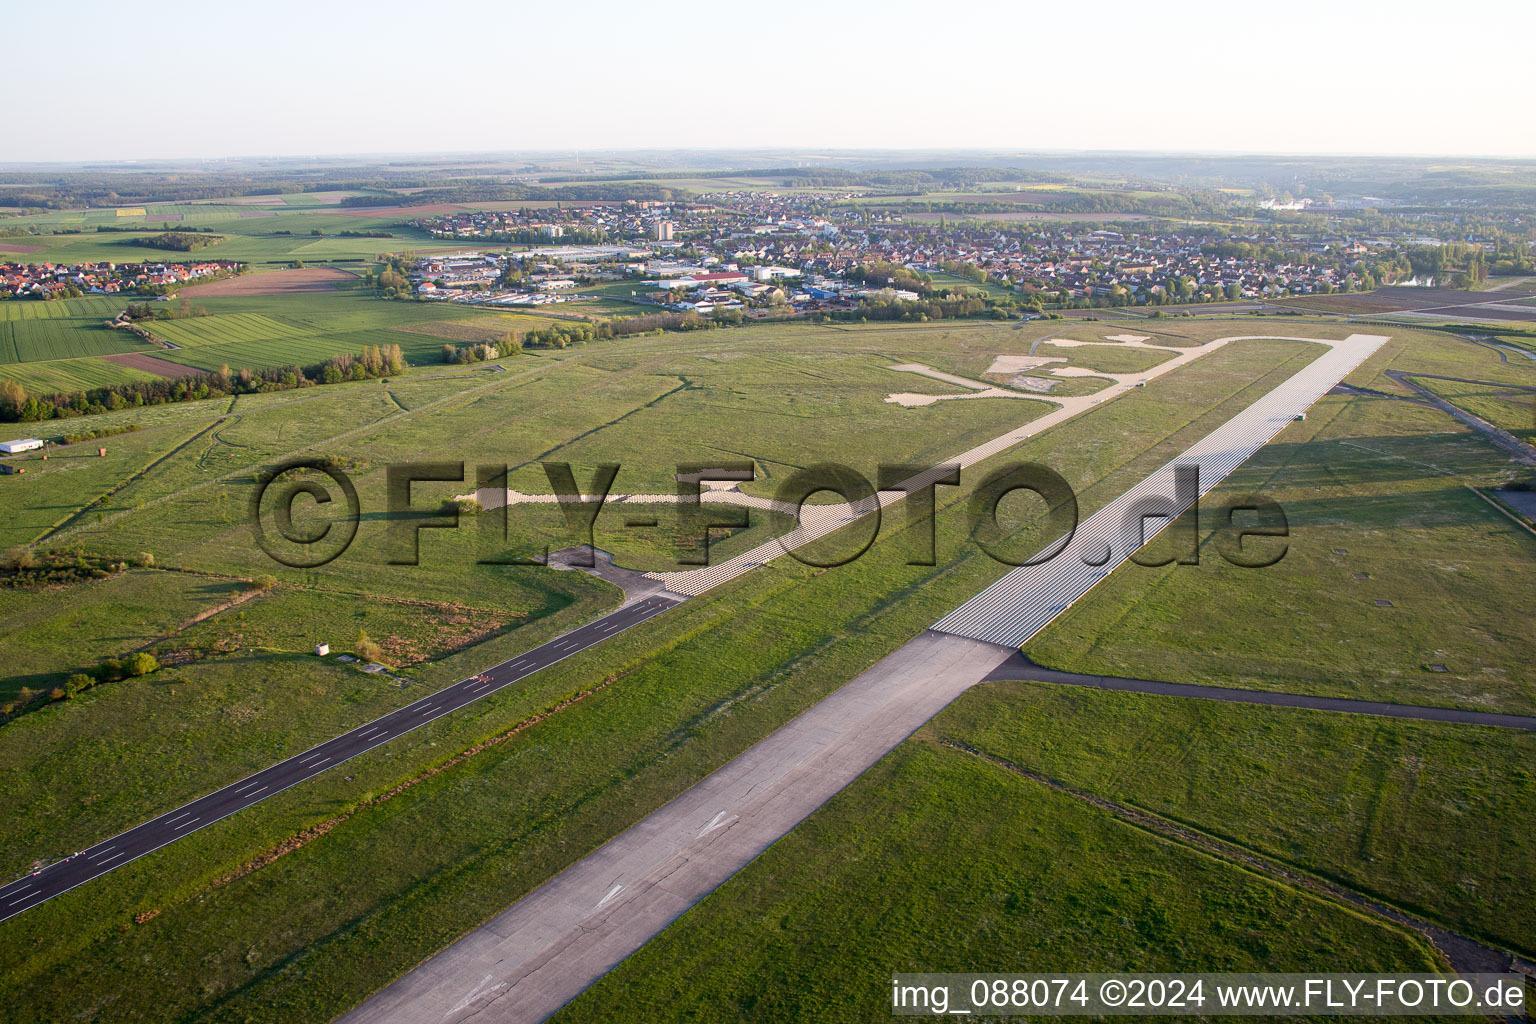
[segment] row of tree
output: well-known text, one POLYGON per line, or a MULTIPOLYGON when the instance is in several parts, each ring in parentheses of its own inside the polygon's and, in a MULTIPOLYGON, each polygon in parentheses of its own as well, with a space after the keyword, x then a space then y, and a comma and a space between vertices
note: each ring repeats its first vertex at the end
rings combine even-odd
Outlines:
POLYGON ((530 330, 522 334, 521 343, 524 348, 561 349, 590 341, 670 331, 690 331, 708 329, 722 325, 721 321, 707 318, 691 312, 669 312, 588 322, 559 323, 549 327, 530 330))
POLYGON ((464 364, 494 360, 500 358, 503 353, 509 353, 517 350, 517 342, 509 335, 496 345, 485 342, 468 345, 461 348, 450 343, 445 343, 442 348, 442 361, 451 364, 464 364))
POLYGON ((407 366, 398 344, 382 346, 369 346, 357 354, 341 354, 321 363, 301 367, 296 365, 258 370, 243 368, 234 372, 226 365, 211 373, 197 373, 175 378, 110 385, 84 391, 32 395, 14 381, 0 381, 0 422, 34 422, 97 414, 122 409, 240 394, 269 392, 400 374, 407 366))

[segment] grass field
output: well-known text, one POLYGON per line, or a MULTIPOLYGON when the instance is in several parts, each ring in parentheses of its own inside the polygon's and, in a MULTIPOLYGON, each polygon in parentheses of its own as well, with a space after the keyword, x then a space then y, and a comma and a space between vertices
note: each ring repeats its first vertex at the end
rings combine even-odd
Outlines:
POLYGON ((123 656, 170 633, 206 609, 237 597, 243 589, 236 581, 197 575, 136 568, 108 579, 70 587, 68 601, 51 600, 58 594, 0 589, 0 632, 9 637, 6 676, 0 684, 0 700, 14 699, 21 686, 47 690, 62 682, 60 653, 70 651, 76 668, 89 668, 103 657, 123 656))
MULTIPOLYGON (((0 852, 10 871, 94 839, 514 654, 615 604, 617 593, 584 575, 477 565, 480 522, 423 534, 419 566, 388 565, 383 467, 412 458, 509 464, 520 490, 546 491, 540 460, 571 460, 583 482, 600 460, 623 463, 615 490, 669 490, 677 459, 754 458, 773 486, 786 468, 835 457, 869 474, 880 461, 944 457, 1020 421, 1031 402, 953 402, 914 411, 884 404, 894 362, 919 361, 956 373, 1003 353, 1025 354, 1051 325, 948 324, 838 328, 792 325, 629 340, 510 360, 504 374, 466 366, 457 372, 141 411, 164 429, 111 440, 113 457, 42 470, 0 487, 0 505, 20 540, 77 515, 62 540, 96 552, 152 551, 159 563, 222 577, 273 573, 277 589, 156 646, 182 665, 149 678, 106 686, 0 726, 0 809, 11 823, 0 852), (357 543, 319 570, 279 568, 254 548, 243 520, 253 468, 297 451, 346 459, 364 510, 357 543), (313 639, 349 643, 365 610, 375 632, 420 655, 405 687, 302 654, 313 639), (432 630, 386 603, 406 599, 496 612, 493 633, 469 644, 459 623, 432 630)), ((975 549, 959 509, 977 475, 941 491, 939 565, 909 567, 906 517, 890 515, 871 554, 836 571, 779 561, 400 740, 22 915, 0 932, 0 997, 20 1022, 99 1018, 328 1019, 643 816, 902 643, 1005 570, 975 549)), ((992 869, 1034 879, 1044 913, 1075 893, 1080 914, 1112 913, 1092 948, 1107 957, 1191 951, 1223 962, 1259 962, 1260 950, 1240 933, 1196 934, 1182 905, 1217 906, 1271 932, 1277 956, 1307 963, 1313 935, 1372 964, 1428 964, 1417 942, 1224 866, 1163 849, 1107 820, 935 752, 933 805, 953 793, 1012 809, 1010 840, 1044 814, 1074 843, 1028 834, 1027 859, 1057 872, 1026 876, 1003 840, 948 890, 961 897, 992 869), (1159 865, 1155 877, 1119 866, 1146 848, 1159 865)), ((1010 456, 1049 463, 1076 485, 1086 514, 1311 361, 1315 347, 1292 341, 1233 344, 1032 440, 1010 456)), ((318 294, 209 310, 291 318, 373 314, 318 294)), ((1415 622, 1427 642, 1483 627, 1481 606, 1443 601, 1440 619, 1415 622)), ((1478 657, 1506 671, 1527 652, 1513 631, 1488 633, 1478 657)), ((1012 919, 1008 939, 1048 953, 1073 939, 1045 933, 1024 916, 1012 919)), ((1267 324, 1179 323, 1191 340, 1261 331, 1267 324)), ((1472 437, 1458 441, 1478 480, 1498 473, 1472 437)), ((417 507, 430 508, 465 485, 445 482, 414 489, 417 507)), ((895 850, 915 866, 956 862, 921 844, 895 850)), ((849 892, 880 891, 830 855, 849 892)), ((507 543, 537 542, 537 524, 514 520, 507 543)), ((64 648, 32 671, 64 670, 81 659, 64 648)), ((1487 505, 1467 531, 1504 529, 1487 505)), ((843 850, 884 855, 857 833, 843 850)), ((1404 336, 1408 355, 1441 339, 1404 336)), ((1370 427, 1423 433, 1413 419, 1370 427)), ((134 639, 102 633, 92 651, 134 639)), ((906 907, 922 908, 922 889, 909 884, 906 907)), ((873 795, 873 836, 888 816, 873 795)), ((1251 615, 1254 604, 1220 606, 1228 616, 1251 615)), ((1484 587, 1511 585, 1487 565, 1484 587)), ((121 423, 121 412, 85 422, 121 423)))
POLYGON ((1435 970, 1438 958, 1422 939, 1186 848, 1168 844, 1081 802, 934 743, 910 740, 651 942, 554 1016, 559 1024, 633 1017, 650 1021, 882 1021, 891 1018, 890 976, 898 972, 1044 972, 1066 969, 1089 971, 1435 970))
MULTIPOLYGON (((1214 511, 1230 498, 1261 490, 1284 507, 1291 534, 1286 558, 1265 570, 1240 569, 1223 561, 1207 541, 1200 567, 1128 568, 1100 584, 1031 642, 1028 653, 1041 663, 1073 671, 1531 713, 1536 707, 1536 689, 1525 667, 1536 660, 1536 642, 1519 624, 1536 617, 1533 565, 1536 539, 1508 520, 1491 519, 1466 484, 1485 485, 1508 476, 1510 462, 1484 439, 1438 411, 1391 400, 1329 396, 1225 481, 1205 502, 1214 511), (1221 609, 1221 614, 1189 615, 1194 608, 1221 609)), ((1397 385, 1381 371, 1429 365, 1467 375, 1531 373, 1466 343, 1443 341, 1432 344, 1392 342, 1348 379, 1397 385)))
MULTIPOLYGON (((1523 391, 1483 385, 1423 378, 1414 378, 1420 385, 1459 407, 1529 443, 1536 441, 1536 391, 1523 391)), ((1532 382, 1536 386, 1536 373, 1532 373, 1532 382)), ((1536 370, 1536 361, 1531 364, 1536 370)))
POLYGON ((1068 785, 1202 829, 1402 907, 1456 931, 1531 955, 1536 954, 1536 895, 1528 884, 1536 865, 1521 809, 1536 796, 1536 735, 1517 730, 1477 728, 1021 683, 993 683, 971 691, 933 721, 934 732, 1068 785))
POLYGON ((1247 964, 1426 970, 1437 959, 1419 938, 1192 847, 1178 838, 1192 827, 1482 939, 1530 953, 1536 904, 1525 881, 1535 869, 1521 809, 1536 793, 1529 767, 1536 742, 1530 734, 1022 683, 993 683, 967 693, 923 730, 555 1017, 562 1024, 638 1012, 655 1021, 706 1018, 726 1007, 742 1020, 881 1019, 888 1014, 887 980, 893 972, 1052 970, 1258 969, 1247 964), (1087 794, 1162 817, 1161 840, 1076 796, 963 752, 955 743, 1087 794))

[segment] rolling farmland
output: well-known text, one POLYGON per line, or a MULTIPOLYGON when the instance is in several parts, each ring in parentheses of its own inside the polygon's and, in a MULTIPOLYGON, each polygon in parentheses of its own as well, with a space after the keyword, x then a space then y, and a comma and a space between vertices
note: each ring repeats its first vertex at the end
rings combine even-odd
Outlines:
POLYGON ((112 331, 96 321, 45 320, 0 324, 0 362, 29 362, 126 352, 142 351, 150 346, 127 331, 112 331))
POLYGON ((0 380, 14 381, 31 393, 42 394, 90 389, 106 385, 156 379, 153 375, 118 365, 96 356, 38 362, 0 364, 0 380))
POLYGON ((313 327, 260 314, 225 314, 168 321, 157 321, 149 326, 153 334, 179 347, 195 347, 243 342, 312 338, 316 332, 313 327))
POLYGON ((370 345, 399 344, 407 362, 418 364, 433 359, 443 343, 442 339, 385 330, 360 331, 197 346, 169 353, 177 363, 213 372, 223 365, 256 369, 292 365, 313 365, 339 354, 355 354, 370 345))
POLYGON ((440 304, 398 303, 329 288, 276 294, 206 295, 208 315, 150 321, 144 326, 175 349, 160 349, 130 334, 105 328, 103 322, 119 313, 132 298, 101 296, 51 302, 17 301, 0 304, 0 379, 13 380, 34 393, 76 390, 146 379, 139 369, 89 357, 124 354, 159 356, 190 368, 213 371, 221 367, 261 369, 289 365, 313 365, 336 355, 357 353, 367 346, 397 344, 412 364, 437 362, 443 341, 493 339, 550 323, 546 318, 522 314, 493 313, 440 304), (28 363, 30 370, 11 369, 28 363))
POLYGON ((15 301, 0 303, 0 364, 60 359, 145 350, 148 345, 127 332, 111 331, 102 323, 122 310, 126 300, 102 296, 50 302, 15 301))
POLYGON ((123 309, 127 299, 107 296, 88 297, 47 302, 28 301, 24 300, 0 302, 0 321, 16 321, 50 319, 83 319, 92 318, 107 319, 114 316, 123 309))

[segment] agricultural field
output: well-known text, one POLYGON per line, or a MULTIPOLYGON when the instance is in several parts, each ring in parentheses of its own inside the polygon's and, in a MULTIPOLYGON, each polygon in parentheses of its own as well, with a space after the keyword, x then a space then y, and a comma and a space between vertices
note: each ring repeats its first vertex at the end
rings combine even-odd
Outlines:
POLYGON ((54 319, 70 319, 79 320, 90 319, 105 320, 113 318, 121 311, 126 299, 108 296, 91 296, 86 297, 45 302, 17 300, 0 302, 0 320, 9 322, 54 319))
POLYGON ((128 332, 107 328, 99 320, 47 319, 11 321, 0 323, 0 362, 31 362, 146 350, 151 346, 128 332))
POLYGON ((107 385, 154 379, 152 375, 113 363, 97 356, 22 363, 0 363, 0 380, 12 380, 31 393, 40 394, 85 390, 107 385))
POLYGON ((313 328, 259 314, 244 314, 233 313, 166 321, 157 321, 149 325, 155 335, 179 348, 209 345, 221 345, 252 341, 263 341, 304 338, 312 335, 313 328))
POLYGON ((108 297, 89 297, 51 302, 16 301, 0 302, 0 365, 145 350, 151 346, 128 333, 107 328, 103 323, 120 313, 127 300, 108 297))
MULTIPOLYGON (((417 366, 440 365, 443 342, 495 339, 552 323, 549 318, 437 303, 389 302, 365 292, 311 287, 310 277, 295 291, 282 282, 268 293, 255 294, 214 286, 184 289, 184 296, 209 315, 151 321, 146 328, 173 348, 161 349, 124 331, 112 331, 101 323, 124 309, 129 298, 90 298, 48 303, 28 302, 0 303, 0 334, 0 379, 11 379, 38 393, 146 379, 140 372, 99 360, 82 360, 83 356, 122 353, 144 354, 203 371, 317 364, 335 355, 357 353, 367 346, 399 345, 408 363, 417 366)), ((233 281, 259 288, 262 275, 246 275, 233 281)))
POLYGON ((25 217, 12 226, 35 225, 40 234, 14 237, 13 242, 41 247, 28 255, 28 260, 71 263, 82 261, 158 261, 185 256, 135 244, 133 240, 157 234, 166 227, 205 230, 223 239, 197 252, 199 258, 237 260, 259 266, 285 265, 296 258, 308 262, 355 264, 360 267, 385 252, 442 249, 442 243, 402 224, 420 213, 408 211, 344 209, 329 203, 302 201, 277 205, 229 204, 171 204, 148 207, 145 216, 118 217, 113 210, 70 211, 25 217), (342 230, 388 232, 395 237, 336 238, 342 230), (137 228, 142 221, 144 234, 125 229, 137 228), (112 227, 110 231, 96 231, 98 225, 112 227), (64 230, 78 233, 46 233, 64 230))

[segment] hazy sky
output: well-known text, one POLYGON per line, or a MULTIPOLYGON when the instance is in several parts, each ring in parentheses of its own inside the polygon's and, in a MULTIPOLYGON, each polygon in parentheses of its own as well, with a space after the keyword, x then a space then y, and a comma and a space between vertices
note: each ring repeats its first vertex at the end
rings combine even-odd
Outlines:
POLYGON ((36 3, 11 6, 5 17, 5 81, 23 89, 0 136, 0 161, 552 149, 711 147, 1138 149, 1264 152, 1502 155, 1536 157, 1532 44, 1536 36, 1536 2, 1243 2, 943 3, 654 3, 581 0, 537 3, 102 3, 86 0, 62 8, 36 3))

